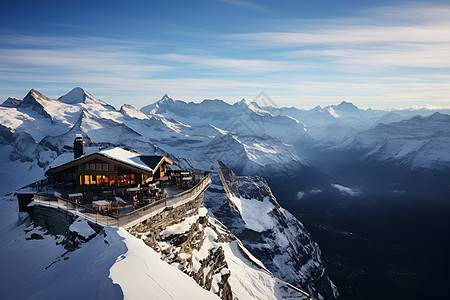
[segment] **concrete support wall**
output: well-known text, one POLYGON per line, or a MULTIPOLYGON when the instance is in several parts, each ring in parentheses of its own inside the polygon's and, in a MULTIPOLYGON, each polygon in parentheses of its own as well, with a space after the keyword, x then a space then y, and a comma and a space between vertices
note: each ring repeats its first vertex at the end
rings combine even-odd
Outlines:
MULTIPOLYGON (((70 226, 78 217, 63 209, 50 207, 39 205, 35 205, 29 208, 30 217, 33 222, 36 226, 40 226, 47 230, 51 233, 57 235, 61 235, 68 236, 70 226)), ((97 232, 101 231, 103 227, 95 223, 89 222, 89 225, 97 232)))

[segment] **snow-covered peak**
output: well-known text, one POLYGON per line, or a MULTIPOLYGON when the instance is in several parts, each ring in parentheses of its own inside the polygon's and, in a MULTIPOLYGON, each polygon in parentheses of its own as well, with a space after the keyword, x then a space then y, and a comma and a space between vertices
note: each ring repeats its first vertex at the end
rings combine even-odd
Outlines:
POLYGON ((157 107, 164 108, 166 106, 170 106, 174 104, 174 99, 170 97, 169 96, 168 94, 164 94, 164 96, 159 100, 155 103, 154 103, 157 107))
POLYGON ((348 111, 359 112, 359 108, 352 103, 344 101, 343 101, 338 105, 332 105, 332 106, 335 110, 344 111, 348 111))
POLYGON ((168 94, 164 94, 162 98, 157 102, 160 102, 173 101, 173 99, 169 97, 169 95, 168 94))
POLYGON ((322 112, 323 110, 321 106, 319 105, 318 105, 312 109, 311 110, 311 111, 318 112, 322 112))
POLYGON ((43 106, 46 101, 50 102, 54 102, 59 100, 52 99, 47 97, 38 91, 34 89, 31 89, 21 102, 21 106, 26 106, 31 105, 35 102, 37 102, 43 106))
POLYGON ((247 106, 251 105, 250 102, 249 102, 244 98, 242 98, 242 99, 234 104, 235 105, 240 106, 242 105, 247 106))
POLYGON ((6 100, 5 100, 1 106, 6 107, 16 107, 20 105, 21 101, 20 99, 14 97, 10 97, 6 100))
POLYGON ((149 105, 146 105, 139 110, 145 114, 160 114, 165 113, 169 110, 170 111, 172 106, 174 106, 175 102, 173 99, 168 96, 168 94, 164 94, 164 96, 159 100, 149 105))
POLYGON ((35 111, 44 116, 45 118, 52 119, 52 118, 48 111, 47 112, 47 107, 52 106, 55 104, 57 105, 60 104, 60 101, 53 99, 47 97, 36 90, 35 89, 31 89, 28 93, 23 99, 20 103, 20 107, 23 108, 31 108, 31 110, 35 111))
POLYGON ((250 102, 243 98, 243 99, 235 103, 233 106, 241 107, 245 109, 247 109, 261 116, 264 115, 269 115, 270 113, 268 111, 261 109, 259 105, 255 102, 250 102))
POLYGON ((124 104, 120 109, 120 112, 126 116, 133 118, 140 119, 148 119, 149 117, 142 112, 135 109, 132 105, 128 104, 124 104))
POLYGON ((68 104, 89 103, 89 102, 93 103, 97 103, 102 105, 106 105, 106 103, 98 99, 97 99, 82 88, 80 87, 75 87, 68 93, 64 95, 59 98, 60 101, 68 104))

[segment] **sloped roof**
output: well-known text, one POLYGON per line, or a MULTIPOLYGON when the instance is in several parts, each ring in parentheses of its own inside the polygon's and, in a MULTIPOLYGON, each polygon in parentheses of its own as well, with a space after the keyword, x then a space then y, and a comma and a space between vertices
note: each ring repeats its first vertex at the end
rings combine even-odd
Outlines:
POLYGON ((171 164, 173 163, 171 160, 163 156, 147 156, 132 150, 130 150, 118 147, 108 149, 98 150, 95 152, 89 151, 77 159, 69 158, 73 157, 73 153, 66 153, 61 156, 65 157, 58 157, 50 166, 46 173, 56 169, 56 172, 71 167, 79 162, 84 162, 89 160, 94 157, 101 158, 101 157, 121 163, 133 168, 150 173, 164 161, 171 164))
MULTIPOLYGON (((154 167, 151 167, 145 163, 140 159, 142 155, 131 151, 129 151, 119 147, 108 149, 107 149, 99 151, 98 153, 106 157, 108 157, 118 161, 120 161, 129 165, 151 172, 153 171, 154 167)), ((158 162, 162 159, 162 155, 158 157, 160 158, 158 162)))

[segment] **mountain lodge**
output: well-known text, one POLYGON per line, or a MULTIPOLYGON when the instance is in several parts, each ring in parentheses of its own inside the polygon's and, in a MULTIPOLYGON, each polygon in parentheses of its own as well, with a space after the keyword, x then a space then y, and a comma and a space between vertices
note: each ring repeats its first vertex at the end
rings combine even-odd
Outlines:
POLYGON ((80 191, 96 190, 99 187, 105 187, 116 188, 134 185, 142 185, 159 180, 167 180, 166 172, 167 172, 166 164, 173 164, 172 160, 164 156, 148 156, 127 148, 118 147, 104 150, 100 150, 91 154, 85 155, 82 136, 77 134, 74 143, 74 159, 67 162, 48 169, 45 174, 51 184, 60 183, 60 189, 74 189, 80 191))
POLYGON ((205 172, 198 173, 185 170, 171 170, 166 167, 173 164, 172 160, 164 156, 156 156, 144 155, 126 147, 117 147, 105 149, 98 149, 90 148, 85 151, 82 135, 77 134, 74 143, 74 153, 65 153, 59 156, 50 166, 45 173, 46 178, 18 191, 19 211, 28 211, 28 207, 32 201, 60 207, 66 209, 74 209, 91 218, 95 217, 98 222, 98 213, 110 218, 103 219, 119 223, 128 224, 144 216, 155 212, 165 207, 172 207, 203 196, 203 192, 211 182, 209 174, 205 172))

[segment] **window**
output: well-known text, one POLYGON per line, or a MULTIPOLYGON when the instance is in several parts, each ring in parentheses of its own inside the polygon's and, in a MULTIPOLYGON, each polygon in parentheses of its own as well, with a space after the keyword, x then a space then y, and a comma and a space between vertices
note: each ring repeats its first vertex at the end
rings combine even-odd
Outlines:
POLYGON ((120 186, 124 185, 128 185, 135 184, 135 174, 128 174, 126 175, 122 175, 118 176, 118 185, 120 186))
POLYGON ((96 176, 94 175, 90 175, 90 184, 92 185, 96 185, 97 184, 96 180, 96 176))
POLYGON ((109 167, 109 171, 114 171, 114 164, 109 164, 108 167, 109 167))

